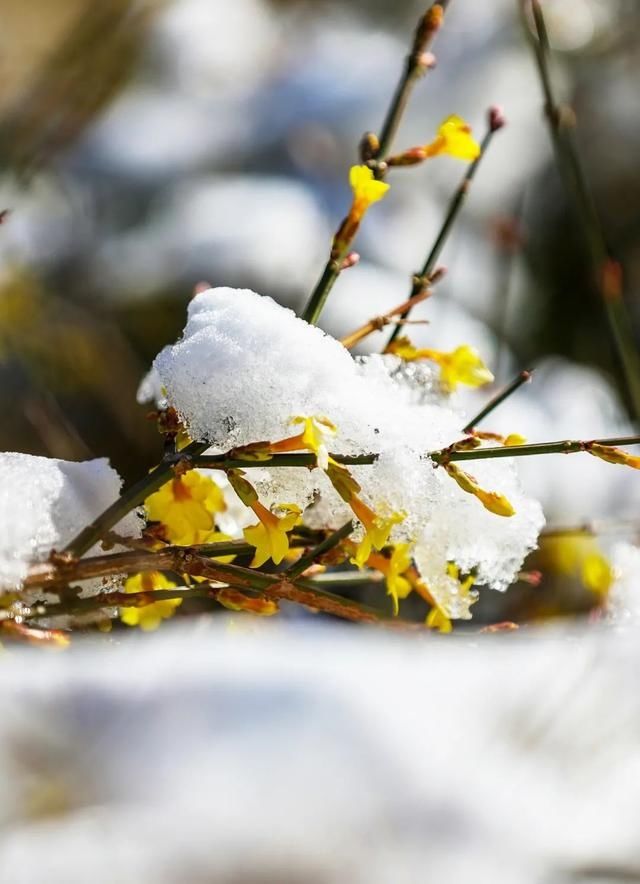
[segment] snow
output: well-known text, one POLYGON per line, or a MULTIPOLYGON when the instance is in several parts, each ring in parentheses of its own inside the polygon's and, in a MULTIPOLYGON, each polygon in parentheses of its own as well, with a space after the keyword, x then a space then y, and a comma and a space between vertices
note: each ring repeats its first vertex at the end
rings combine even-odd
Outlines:
MULTIPOLYGON (((533 548, 544 519, 538 503, 522 494, 513 465, 508 462, 474 462, 471 471, 485 489, 506 494, 517 512, 510 520, 488 513, 477 499, 465 493, 425 455, 461 438, 464 419, 449 407, 431 373, 403 372, 396 357, 371 356, 356 361, 338 341, 296 317, 293 312, 252 291, 217 288, 197 294, 191 302, 183 336, 176 344, 164 348, 155 360, 149 390, 163 388, 168 403, 176 409, 192 438, 208 441, 217 452, 263 440, 276 441, 295 434, 290 420, 297 415, 327 416, 339 429, 331 449, 339 454, 377 453, 376 463, 352 468, 367 503, 377 511, 406 513, 404 521, 393 529, 392 541, 408 540, 417 543, 416 555, 436 600, 455 617, 469 617, 468 603, 457 597, 457 587, 446 575, 447 562, 454 561, 465 571, 476 569, 480 581, 503 591, 516 576, 527 552, 533 548)), ((315 501, 306 516, 312 526, 338 528, 351 514, 320 470, 272 468, 253 477, 264 504, 295 503, 303 509, 315 501)))
POLYGON ((605 630, 550 632, 457 640, 394 638, 377 631, 295 624, 293 628, 222 618, 187 628, 170 626, 160 633, 96 647, 88 640, 64 654, 44 655, 30 649, 5 654, 0 672, 0 777, 0 880, 25 884, 133 884, 219 881, 413 884, 427 880, 457 884, 538 884, 542 881, 625 881, 640 862, 637 820, 640 809, 640 697, 636 688, 640 649, 636 636, 605 630))
MULTIPOLYGON (((17 453, 0 453, 0 588, 10 589, 19 587, 27 572, 29 564, 45 560, 53 549, 60 551, 80 530, 88 524, 120 495, 121 479, 105 458, 79 463, 17 453)), ((131 514, 119 525, 124 534, 136 535, 140 532, 135 516, 131 514)))

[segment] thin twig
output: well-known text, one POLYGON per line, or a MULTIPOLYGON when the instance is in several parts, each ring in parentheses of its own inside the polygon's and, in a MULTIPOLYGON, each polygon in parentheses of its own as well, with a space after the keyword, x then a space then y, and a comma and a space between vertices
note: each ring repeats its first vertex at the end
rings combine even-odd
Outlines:
MULTIPOLYGON (((400 79, 390 104, 381 130, 376 158, 379 163, 387 157, 391 149, 414 86, 419 78, 429 68, 425 63, 425 54, 429 53, 442 24, 444 14, 449 4, 449 0, 441 0, 433 4, 420 20, 415 32, 411 51, 407 57, 400 79)), ((381 169, 377 174, 382 177, 384 173, 381 169)))
MULTIPOLYGON (((496 120, 495 109, 490 109, 489 114, 489 123, 488 128, 481 142, 481 150, 479 155, 468 167, 464 176, 450 202, 441 228, 420 272, 413 277, 411 292, 411 299, 419 294, 429 285, 438 260, 446 242, 467 198, 472 182, 495 134, 503 124, 505 120, 500 119, 500 125, 496 126, 496 120)), ((387 348, 398 336, 402 328, 401 324, 397 323, 387 343, 387 348)), ((408 307, 401 315, 401 319, 407 319, 411 312, 412 307, 408 307)))
MULTIPOLYGON (((276 598, 294 602, 316 611, 320 611, 353 621, 370 622, 387 621, 387 613, 331 593, 307 580, 292 580, 286 575, 268 574, 231 564, 225 564, 206 558, 189 547, 169 547, 156 552, 129 552, 71 562, 49 563, 33 566, 24 583, 24 588, 32 590, 38 588, 49 591, 72 580, 81 580, 89 577, 121 575, 153 570, 170 571, 187 574, 237 588, 258 590, 276 598)), ((104 593, 88 599, 72 599, 56 605, 40 604, 31 618, 71 613, 93 607, 126 606, 132 594, 120 593, 104 593)), ((147 594, 148 602, 161 599, 158 590, 147 594)))
POLYGON ((630 436, 591 440, 563 440, 555 442, 537 443, 499 447, 491 447, 447 452, 447 450, 433 453, 429 456, 439 465, 454 461, 461 461, 543 455, 550 454, 569 454, 589 451, 590 447, 597 445, 609 447, 635 445, 640 443, 640 436, 630 436))
POLYGON ((171 476, 173 470, 178 462, 188 462, 190 458, 202 453, 209 447, 209 443, 192 442, 176 456, 175 460, 170 459, 164 460, 153 470, 126 491, 94 521, 80 532, 65 548, 63 552, 76 557, 80 557, 99 541, 112 528, 133 509, 143 503, 146 498, 165 484, 171 476))
POLYGON ((291 580, 295 580, 299 577, 321 556, 337 546, 340 542, 351 534, 354 529, 353 521, 350 520, 339 529, 333 532, 321 542, 298 560, 285 572, 287 579, 291 580))
MULTIPOLYGON (((415 31, 412 48, 406 62, 402 76, 393 97, 370 163, 375 175, 379 179, 384 178, 387 170, 384 161, 391 147, 409 99, 413 86, 420 74, 427 70, 430 60, 428 51, 442 23, 449 0, 442 0, 434 3, 421 18, 415 31)), ((352 244, 352 237, 347 237, 338 249, 333 249, 318 281, 311 294, 302 314, 302 318, 310 324, 316 325, 327 299, 344 266, 352 244)))
POLYGON ((533 369, 521 371, 508 385, 493 398, 486 405, 463 429, 463 433, 469 433, 486 417, 502 404, 508 398, 522 386, 530 381, 533 375, 533 369))
POLYGON ((405 319, 401 319, 397 320, 394 318, 408 313, 414 306, 430 297, 434 293, 430 287, 411 297, 385 314, 373 318, 356 330, 342 338, 341 342, 345 348, 351 349, 375 331, 381 331, 385 326, 390 324, 395 321, 402 323, 409 322, 405 319))
MULTIPOLYGON (((594 444, 606 446, 633 445, 640 443, 640 436, 630 436, 591 440, 568 440, 519 446, 478 448, 467 451, 460 451, 450 448, 424 453, 437 465, 456 461, 525 456, 586 451, 594 444)), ((148 494, 163 484, 171 470, 170 466, 161 465, 141 482, 137 483, 114 504, 109 507, 64 550, 72 565, 80 564, 74 561, 97 543, 109 528, 145 499, 148 494), (156 471, 165 469, 160 479, 156 471)), ((227 470, 272 467, 302 467, 313 468, 317 466, 316 454, 303 452, 270 455, 267 459, 256 460, 220 455, 205 456, 192 453, 189 462, 192 467, 227 470)), ((338 463, 357 466, 370 465, 377 461, 379 454, 343 455, 334 453, 330 456, 338 463)), ((206 450, 207 443, 192 443, 191 452, 206 450)), ((140 557, 158 555, 150 552, 138 551, 120 555, 136 555, 140 557)), ((231 554, 240 548, 235 546, 230 551, 219 555, 231 554)), ((106 557, 114 563, 119 561, 114 555, 106 557)), ((95 575, 86 572, 82 580, 95 575)), ((66 575, 64 583, 74 578, 66 575)), ((49 566, 41 565, 35 568, 45 569, 49 566)), ((84 559, 82 564, 93 561, 84 559)))
POLYGON ((640 358, 633 339, 630 320, 623 296, 621 267, 611 256, 597 209, 584 172, 573 133, 576 118, 568 106, 561 106, 555 97, 550 71, 550 46, 542 8, 538 0, 521 0, 524 28, 533 49, 544 96, 545 112, 557 161, 566 190, 581 224, 592 265, 595 285, 603 303, 614 345, 622 366, 630 398, 636 417, 640 417, 640 358), (526 7, 531 9, 536 35, 532 35, 527 25, 526 7))
MULTIPOLYGON (((424 453, 433 461, 439 465, 456 461, 526 456, 559 453, 576 453, 582 451, 588 451, 591 446, 598 445, 610 447, 640 444, 640 435, 587 440, 566 440, 502 447, 480 447, 469 450, 457 450, 452 447, 424 453)), ((290 467, 313 467, 317 464, 315 455, 306 453, 273 454, 267 459, 255 460, 236 458, 227 458, 223 455, 206 456, 194 458, 194 466, 215 469, 238 469, 290 467)), ((376 453, 366 453, 354 456, 331 453, 330 457, 338 463, 361 466, 374 464, 380 456, 376 453)))

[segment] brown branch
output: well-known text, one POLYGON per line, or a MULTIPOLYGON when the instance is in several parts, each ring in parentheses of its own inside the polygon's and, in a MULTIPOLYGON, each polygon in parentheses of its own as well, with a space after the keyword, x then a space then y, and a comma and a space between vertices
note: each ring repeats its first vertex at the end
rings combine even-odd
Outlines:
POLYGON ((373 318, 356 330, 342 338, 341 342, 345 348, 351 349, 375 331, 381 331, 385 326, 398 321, 397 317, 409 312, 414 306, 430 297, 433 293, 433 288, 425 288, 385 314, 373 318))
MULTIPOLYGON (((79 560, 51 562, 32 566, 24 584, 24 589, 50 591, 74 581, 98 577, 131 574, 150 570, 175 571, 241 589, 257 590, 273 597, 297 603, 312 610, 359 622, 385 622, 390 618, 386 613, 318 588, 310 581, 284 579, 284 575, 268 574, 236 565, 219 563, 200 554, 197 550, 183 547, 168 547, 156 552, 134 551, 79 560)), ((40 604, 28 618, 66 614, 88 609, 121 605, 132 606, 132 594, 117 592, 100 594, 89 599, 74 599, 55 605, 40 604)), ((146 595, 149 600, 164 598, 156 591, 146 595)), ((180 591, 165 590, 174 594, 169 597, 180 597, 180 591)))

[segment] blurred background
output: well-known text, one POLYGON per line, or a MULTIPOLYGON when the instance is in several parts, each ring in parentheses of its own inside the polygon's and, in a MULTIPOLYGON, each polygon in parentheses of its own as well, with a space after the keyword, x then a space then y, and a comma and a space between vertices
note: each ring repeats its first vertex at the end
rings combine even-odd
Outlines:
MULTIPOLYGON (((247 286, 299 310, 323 267, 331 236, 349 201, 347 173, 362 133, 380 126, 423 2, 284 0, 30 0, 2 0, 3 26, 0 36, 0 210, 5 210, 0 240, 0 448, 73 459, 107 455, 126 480, 138 477, 159 457, 160 440, 136 398, 136 388, 158 350, 179 335, 195 284, 247 286)), ((510 124, 494 140, 442 259, 450 273, 416 315, 431 322, 411 330, 416 343, 447 349, 466 342, 478 348, 502 385, 522 368, 538 367, 536 380, 496 413, 489 429, 523 433, 531 440, 612 435, 633 431, 624 385, 580 234, 557 173, 542 112, 541 91, 515 0, 454 0, 436 47, 438 68, 419 84, 396 143, 398 149, 430 141, 442 117, 458 112, 482 135, 488 106, 502 105, 510 124)), ((577 111, 577 138, 611 251, 625 268, 627 301, 636 342, 640 335, 640 91, 640 9, 634 0, 546 0, 544 6, 555 54, 553 72, 559 95, 577 111)), ((340 336, 405 299, 411 274, 423 264, 464 167, 450 158, 393 174, 391 195, 368 215, 357 244, 363 262, 340 278, 323 319, 326 329, 340 336)), ((636 478, 589 457, 556 458, 522 464, 523 477, 554 525, 615 518, 630 533, 640 494, 636 478)), ((493 393, 487 388, 462 403, 471 414, 493 393)), ((372 336, 367 347, 378 352, 384 338, 372 336)))

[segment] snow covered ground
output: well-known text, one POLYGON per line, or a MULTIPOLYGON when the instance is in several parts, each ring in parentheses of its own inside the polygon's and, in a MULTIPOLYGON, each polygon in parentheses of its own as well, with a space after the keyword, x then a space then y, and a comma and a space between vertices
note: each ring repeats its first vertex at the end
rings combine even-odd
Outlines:
POLYGON ((635 633, 604 629, 463 638, 397 637, 321 624, 291 628, 235 621, 204 622, 192 628, 167 627, 154 637, 130 638, 106 648, 82 642, 67 653, 49 655, 20 650, 5 655, 0 670, 0 777, 0 880, 17 884, 183 882, 319 882, 395 883, 635 881, 640 874, 640 701, 636 685, 640 653, 635 633))

